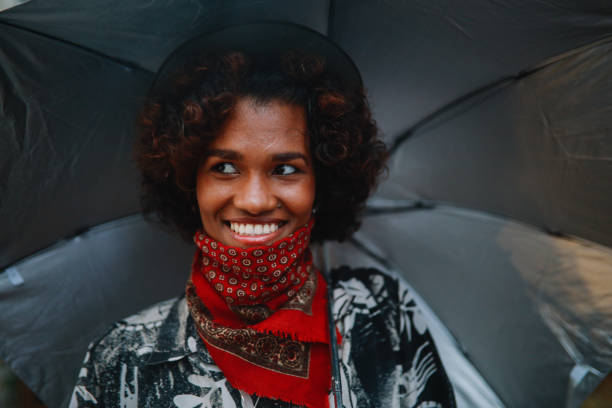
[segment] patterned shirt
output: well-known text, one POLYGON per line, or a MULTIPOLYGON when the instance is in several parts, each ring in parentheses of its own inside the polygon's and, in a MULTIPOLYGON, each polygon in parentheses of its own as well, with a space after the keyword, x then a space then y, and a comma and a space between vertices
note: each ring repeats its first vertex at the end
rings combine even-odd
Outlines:
MULTIPOLYGON (((231 386, 210 356, 199 337, 184 297, 160 303, 128 318, 115 323, 106 335, 89 346, 70 403, 70 407, 183 407, 240 408, 294 407, 289 403, 249 395, 231 386)), ((339 350, 343 406, 347 408, 360 407, 409 407, 422 408, 455 407, 453 392, 422 315, 408 290, 398 281, 374 269, 353 269, 342 267, 332 272, 332 283, 334 304, 332 311, 342 338, 339 350)))

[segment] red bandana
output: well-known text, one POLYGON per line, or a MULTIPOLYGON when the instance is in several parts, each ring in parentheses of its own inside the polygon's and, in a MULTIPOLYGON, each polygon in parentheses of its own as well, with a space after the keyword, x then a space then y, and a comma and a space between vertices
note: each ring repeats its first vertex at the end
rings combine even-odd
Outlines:
POLYGON ((201 233, 196 233, 194 238, 199 248, 194 258, 191 277, 186 289, 187 301, 200 335, 213 359, 233 386, 248 393, 314 408, 329 407, 328 393, 331 387, 328 326, 326 310, 327 306, 326 283, 319 271, 314 268, 308 244, 313 220, 308 225, 272 245, 243 249, 226 246, 201 233))

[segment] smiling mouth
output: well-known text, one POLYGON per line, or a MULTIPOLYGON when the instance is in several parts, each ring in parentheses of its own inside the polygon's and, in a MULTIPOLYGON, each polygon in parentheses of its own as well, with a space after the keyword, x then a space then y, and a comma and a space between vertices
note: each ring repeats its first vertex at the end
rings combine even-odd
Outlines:
POLYGON ((232 222, 226 221, 225 224, 234 232, 239 235, 246 236, 254 236, 252 237, 269 234, 276 232, 280 228, 288 222, 284 221, 271 223, 246 223, 232 222))

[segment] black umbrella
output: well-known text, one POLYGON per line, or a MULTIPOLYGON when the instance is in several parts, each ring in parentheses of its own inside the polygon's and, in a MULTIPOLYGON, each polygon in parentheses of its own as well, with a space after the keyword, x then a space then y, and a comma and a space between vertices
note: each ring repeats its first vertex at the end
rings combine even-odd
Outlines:
POLYGON ((50 406, 66 402, 87 343, 113 321, 182 290, 192 248, 142 223, 139 216, 119 219, 138 212, 138 179, 130 159, 135 117, 155 72, 168 54, 186 39, 224 25, 271 19, 303 24, 329 36, 348 52, 361 70, 379 124, 393 150, 389 176, 382 185, 359 234, 351 244, 329 246, 335 263, 380 258, 383 267, 406 276, 445 325, 436 338, 461 402, 483 405, 558 406, 577 404, 610 369, 610 267, 612 239, 612 139, 610 118, 612 6, 598 1, 466 1, 457 7, 450 1, 277 1, 127 2, 99 1, 30 2, 0 12, 0 181, 0 290, 1 326, 0 355, 50 406), (536 228, 457 207, 441 206, 438 201, 520 219, 536 228))

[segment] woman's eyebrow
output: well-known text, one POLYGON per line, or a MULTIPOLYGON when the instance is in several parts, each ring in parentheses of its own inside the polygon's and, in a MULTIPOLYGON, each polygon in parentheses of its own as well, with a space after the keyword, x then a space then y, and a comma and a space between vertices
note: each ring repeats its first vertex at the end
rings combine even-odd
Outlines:
POLYGON ((302 159, 305 163, 309 163, 309 161, 307 157, 303 154, 298 152, 282 152, 284 153, 280 153, 274 154, 272 160, 275 162, 280 162, 289 161, 297 159, 302 159))
POLYGON ((212 149, 207 152, 207 156, 209 157, 214 156, 224 159, 233 160, 241 160, 243 156, 239 153, 235 151, 231 150, 217 149, 212 149))

